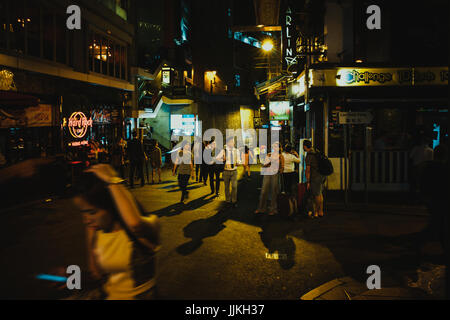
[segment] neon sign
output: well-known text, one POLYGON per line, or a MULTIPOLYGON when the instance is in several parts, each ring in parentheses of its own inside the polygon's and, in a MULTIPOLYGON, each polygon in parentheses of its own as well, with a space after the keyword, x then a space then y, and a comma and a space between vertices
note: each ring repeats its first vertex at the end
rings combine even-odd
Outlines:
POLYGON ((88 141, 77 141, 69 143, 69 146, 73 147, 86 146, 89 144, 88 141))
POLYGON ((286 11, 285 20, 283 31, 283 40, 285 49, 284 50, 284 59, 283 63, 285 68, 288 68, 293 65, 297 64, 297 59, 295 51, 296 47, 296 40, 295 27, 293 19, 293 12, 289 6, 286 11))
POLYGON ((70 117, 68 121, 68 126, 70 134, 75 138, 81 139, 82 138, 86 135, 88 128, 88 127, 92 127, 93 123, 92 117, 91 120, 87 118, 84 113, 80 112, 74 112, 70 117))
POLYGON ((360 83, 369 84, 371 81, 376 82, 383 84, 383 83, 392 81, 393 77, 391 73, 384 73, 380 72, 378 73, 374 72, 374 73, 368 71, 360 72, 356 70, 345 70, 338 73, 340 83, 337 84, 344 85, 349 85, 357 83, 358 84, 360 83))

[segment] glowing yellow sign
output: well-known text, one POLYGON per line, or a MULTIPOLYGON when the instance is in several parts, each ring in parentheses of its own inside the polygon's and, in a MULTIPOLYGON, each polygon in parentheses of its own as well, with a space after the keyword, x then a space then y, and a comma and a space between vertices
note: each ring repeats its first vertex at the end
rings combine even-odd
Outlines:
POLYGON ((418 68, 342 68, 322 70, 313 70, 314 84, 311 86, 335 86, 342 87, 365 86, 411 86, 434 85, 448 85, 448 67, 420 67, 418 68))
POLYGON ((88 127, 92 127, 93 123, 92 117, 91 120, 87 118, 84 113, 80 112, 74 112, 70 117, 68 121, 68 126, 70 134, 75 138, 79 139, 83 138, 86 134, 88 129, 88 127))

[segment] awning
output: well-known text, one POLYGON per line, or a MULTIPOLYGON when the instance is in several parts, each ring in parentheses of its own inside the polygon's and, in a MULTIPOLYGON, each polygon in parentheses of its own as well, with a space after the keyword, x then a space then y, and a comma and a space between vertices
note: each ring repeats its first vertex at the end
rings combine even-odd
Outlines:
POLYGON ((0 90, 0 106, 2 107, 15 106, 23 107, 38 106, 39 104, 39 99, 35 97, 28 95, 26 95, 11 91, 4 91, 0 90))
POLYGON ((291 77, 286 75, 285 75, 281 75, 257 85, 255 88, 255 95, 258 96, 265 93, 270 90, 274 90, 281 86, 283 82, 284 81, 289 78, 291 77))

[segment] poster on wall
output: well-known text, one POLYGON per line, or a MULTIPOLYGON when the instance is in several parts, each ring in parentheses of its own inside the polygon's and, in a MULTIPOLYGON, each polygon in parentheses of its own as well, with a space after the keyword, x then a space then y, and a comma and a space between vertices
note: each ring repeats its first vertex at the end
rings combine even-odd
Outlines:
POLYGON ((48 127, 52 126, 52 106, 50 105, 40 105, 36 107, 29 107, 25 109, 25 113, 27 121, 27 125, 30 127, 48 127))
POLYGON ((52 105, 40 105, 35 107, 30 107, 23 109, 0 109, 0 128, 27 127, 52 127, 52 105))
POLYGON ((276 120, 286 121, 290 120, 291 112, 290 104, 289 101, 270 101, 269 105, 270 113, 269 113, 271 121, 276 120))

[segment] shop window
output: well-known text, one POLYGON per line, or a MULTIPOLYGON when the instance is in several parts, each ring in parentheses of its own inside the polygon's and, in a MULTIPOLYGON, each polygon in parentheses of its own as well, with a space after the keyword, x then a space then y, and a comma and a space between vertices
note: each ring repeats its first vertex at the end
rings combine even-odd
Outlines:
POLYGON ((20 52, 25 53, 25 11, 24 0, 16 0, 9 3, 10 7, 10 13, 11 13, 10 17, 11 21, 10 30, 10 34, 11 48, 20 52))
POLYGON ((41 55, 40 50, 41 47, 40 42, 40 10, 38 2, 31 0, 27 0, 26 11, 24 19, 25 21, 27 36, 27 54, 38 57, 41 55))
POLYGON ((42 20, 43 20, 43 52, 44 58, 50 60, 54 60, 54 45, 55 37, 54 14, 50 8, 44 8, 42 20))

